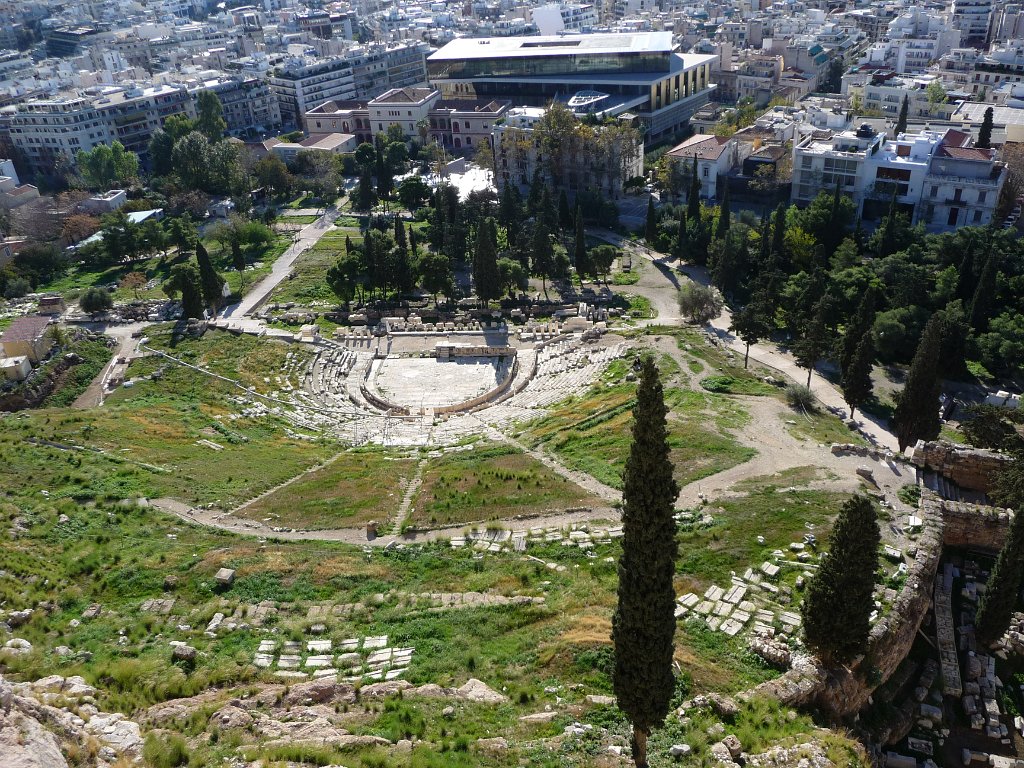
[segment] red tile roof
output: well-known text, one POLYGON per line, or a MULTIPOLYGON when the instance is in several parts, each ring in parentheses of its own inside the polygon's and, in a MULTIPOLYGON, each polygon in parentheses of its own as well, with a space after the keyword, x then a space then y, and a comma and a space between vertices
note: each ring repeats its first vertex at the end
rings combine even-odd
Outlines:
POLYGON ((697 134, 669 151, 668 155, 673 157, 717 160, 725 150, 730 138, 704 134, 697 134))
POLYGON ((980 161, 989 161, 992 159, 994 150, 974 147, 944 146, 940 146, 938 154, 941 156, 945 156, 957 159, 980 161))
POLYGON ((41 336, 51 322, 51 318, 37 315, 29 315, 16 318, 0 337, 0 343, 13 342, 33 341, 41 336))

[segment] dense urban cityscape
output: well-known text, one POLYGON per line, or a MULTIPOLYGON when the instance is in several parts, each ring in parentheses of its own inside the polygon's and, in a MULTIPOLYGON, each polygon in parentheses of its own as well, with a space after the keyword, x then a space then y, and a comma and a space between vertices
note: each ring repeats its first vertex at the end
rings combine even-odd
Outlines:
POLYGON ((469 768, 668 768, 1022 768, 1024 757, 1024 504, 1024 5, 981 0, 917 3, 868 0, 509 2, 111 0, 6 2, 0 26, 0 768, 469 768))

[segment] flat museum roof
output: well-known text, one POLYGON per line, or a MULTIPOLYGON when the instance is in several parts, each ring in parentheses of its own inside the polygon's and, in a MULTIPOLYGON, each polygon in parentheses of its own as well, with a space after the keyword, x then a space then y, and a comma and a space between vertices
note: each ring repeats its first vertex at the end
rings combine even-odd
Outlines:
POLYGON ((428 57, 429 61, 459 60, 504 57, 536 57, 565 55, 573 53, 589 55, 633 53, 670 53, 673 49, 672 32, 641 32, 637 33, 611 33, 576 35, 534 36, 483 38, 459 38, 452 41, 428 57))

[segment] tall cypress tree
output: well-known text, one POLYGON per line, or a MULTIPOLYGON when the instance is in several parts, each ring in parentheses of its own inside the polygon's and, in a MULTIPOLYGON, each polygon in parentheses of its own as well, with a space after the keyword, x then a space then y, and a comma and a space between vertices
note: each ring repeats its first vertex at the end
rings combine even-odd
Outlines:
POLYGON ((998 258, 995 252, 991 252, 986 260, 977 284, 971 305, 969 322, 971 327, 978 332, 984 331, 987 327, 995 295, 998 266, 998 258))
POLYGON ((784 241, 786 229, 786 203, 780 202, 776 209, 773 224, 773 230, 772 253, 775 258, 781 265, 785 265, 785 252, 784 241))
POLYGON ((675 252, 678 259, 682 261, 686 259, 689 253, 689 240, 687 226, 687 215, 685 209, 680 208, 679 217, 680 215, 675 246, 675 252))
POLYGON ((668 713, 675 684, 672 666, 675 627, 673 578, 678 551, 673 511, 679 488, 674 479, 667 434, 665 402, 658 372, 651 357, 646 357, 642 363, 632 430, 632 445, 624 470, 622 554, 618 564, 618 601, 613 620, 612 636, 615 652, 613 683, 618 705, 633 725, 632 751, 637 768, 647 768, 647 739, 653 728, 660 726, 668 713))
POLYGON ((562 233, 568 233, 573 227, 573 218, 567 195, 564 188, 560 190, 558 205, 558 218, 559 227, 562 233))
POLYGON ((697 160, 695 156, 691 165, 692 172, 690 186, 688 193, 687 204, 687 217, 690 222, 698 221, 700 217, 700 197, 701 185, 698 176, 697 160))
POLYGON ((908 118, 909 104, 908 96, 905 95, 902 101, 898 118, 894 128, 894 138, 907 131, 908 118))
POLYGON ((876 317, 876 307, 878 296, 878 289, 872 284, 867 287, 861 299, 854 317, 845 329, 840 356, 840 368, 844 371, 848 368, 864 335, 871 331, 876 317))
POLYGON ((994 119, 994 108, 990 106, 985 110, 982 124, 979 130, 978 140, 975 145, 976 147, 986 149, 990 148, 994 119))
POLYGON ((576 217, 574 251, 574 265, 578 276, 582 284, 584 278, 592 274, 593 270, 588 257, 586 246, 586 240, 581 207, 577 206, 576 217))
POLYGON ((497 265, 496 225, 493 219, 488 216, 478 228, 477 240, 473 264, 473 275, 476 295, 485 306, 490 300, 500 298, 501 290, 500 277, 497 265))
POLYGON ((715 234, 716 239, 724 238, 729 230, 731 217, 728 185, 724 179, 720 180, 724 184, 724 189, 719 208, 719 214, 715 234))
POLYGON ((979 646, 985 648, 999 639, 1009 626, 1012 614, 1016 606, 1022 578, 1022 568, 1024 568, 1024 510, 1018 510, 1010 523, 1008 535, 998 556, 980 601, 975 623, 976 638, 979 646))
POLYGON ((205 305, 211 309, 215 316, 223 296, 224 279, 214 268, 207 251, 202 242, 198 241, 196 245, 196 254, 199 270, 201 291, 205 305))
POLYGON ((807 387, 810 387, 812 374, 816 365, 829 350, 832 343, 832 337, 828 322, 828 317, 831 311, 832 299, 830 295, 826 293, 814 306, 806 325, 802 330, 801 336, 793 346, 793 355, 799 365, 808 369, 807 387))
POLYGON ((870 398, 873 388, 871 373, 875 355, 875 351, 872 335, 870 328, 862 337, 846 367, 842 368, 841 387, 844 399, 850 409, 850 419, 854 416, 855 410, 870 398))
POLYGON ((829 548, 816 574, 809 582, 801 608, 806 643, 827 664, 848 661, 866 648, 870 630, 870 614, 873 609, 874 576, 878 567, 878 549, 881 539, 874 507, 868 498, 858 494, 847 501, 840 510, 829 538, 829 548))
POLYGON ((940 412, 940 400, 941 388, 938 376, 939 356, 942 338, 942 318, 934 313, 926 325, 909 370, 904 387, 898 398, 893 417, 900 452, 919 439, 930 440, 937 438, 941 430, 940 412))
POLYGON ((523 202, 517 184, 509 180, 503 185, 498 211, 498 221, 506 230, 508 243, 514 243, 518 238, 523 217, 523 202))
POLYGON ((654 204, 653 197, 649 197, 646 215, 644 235, 646 243, 652 247, 656 246, 658 237, 657 215, 654 204))
POLYGON ((395 217, 394 232, 394 237, 396 245, 403 253, 406 256, 408 256, 408 242, 404 225, 401 219, 397 216, 395 217))

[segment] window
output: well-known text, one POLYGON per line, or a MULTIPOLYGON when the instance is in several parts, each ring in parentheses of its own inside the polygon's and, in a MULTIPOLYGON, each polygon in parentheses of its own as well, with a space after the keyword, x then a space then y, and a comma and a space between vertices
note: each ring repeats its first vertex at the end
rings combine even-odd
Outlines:
POLYGON ((960 202, 962 199, 962 192, 963 192, 962 188, 955 188, 953 200, 956 202, 960 202))
POLYGON ((987 196, 987 191, 979 191, 978 196, 978 201, 977 199, 978 204, 985 204, 987 196))
POLYGON ((801 159, 801 168, 812 168, 812 157, 804 155, 801 159))
POLYGON ((703 177, 708 179, 709 175, 709 170, 706 166, 703 169, 703 177))
POLYGON ((931 188, 930 196, 933 198, 936 198, 938 194, 939 189, 938 186, 934 185, 931 188))
POLYGON ((975 210, 973 214, 973 223, 980 223, 982 216, 982 210, 975 210))
POLYGON ((951 208, 948 215, 947 224, 949 226, 956 226, 958 218, 959 210, 958 208, 951 208))

